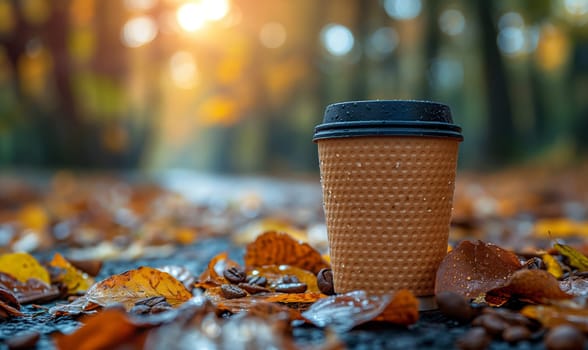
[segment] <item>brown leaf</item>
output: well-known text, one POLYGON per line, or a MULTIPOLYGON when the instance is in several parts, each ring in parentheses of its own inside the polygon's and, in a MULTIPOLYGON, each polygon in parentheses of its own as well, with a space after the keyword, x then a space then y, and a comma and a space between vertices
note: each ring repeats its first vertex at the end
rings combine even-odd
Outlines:
POLYGON ((98 313, 97 315, 87 316, 82 319, 84 325, 73 333, 67 335, 55 334, 54 339, 58 349, 69 349, 90 350, 115 348, 136 349, 143 349, 146 334, 129 320, 124 310, 125 309, 111 308, 98 313))
POLYGON ((246 267, 258 267, 268 265, 292 265, 312 272, 316 275, 322 268, 329 267, 329 264, 324 260, 319 252, 306 243, 301 243, 295 240, 285 233, 279 233, 274 231, 270 231, 262 234, 253 242, 247 245, 244 259, 246 267))
POLYGON ((43 302, 52 300, 60 296, 62 294, 56 286, 49 285, 44 282, 34 278, 30 278, 24 283, 18 280, 14 277, 8 274, 0 272, 0 284, 9 290, 13 292, 17 299, 20 303, 43 302))
POLYGON ((14 316, 23 316, 23 314, 16 308, 8 304, 1 300, 0 301, 0 320, 1 320, 14 316))
POLYGON ((96 277, 100 271, 102 267, 103 263, 101 260, 78 260, 68 259, 68 260, 73 266, 82 271, 93 277, 96 277))
POLYGON ((4 287, 5 286, 0 285, 0 319, 7 318, 13 316, 22 316, 20 309, 21 306, 16 297, 11 291, 4 287))
POLYGON ((528 270, 524 269, 515 272, 510 278, 507 284, 501 287, 493 289, 487 292, 486 297, 486 301, 491 305, 496 306, 500 306, 507 302, 510 298, 516 298, 522 301, 534 303, 547 303, 551 300, 569 299, 573 297, 561 290, 557 279, 547 271, 535 269, 536 270, 528 270))
POLYGON ((462 241, 457 247, 447 254, 441 263, 437 273, 436 279, 435 294, 445 291, 451 291, 472 299, 490 290, 504 285, 510 276, 516 271, 521 268, 521 263, 515 254, 490 243, 486 243, 481 241, 474 242, 468 241, 462 241))
POLYGON ((347 331, 360 324, 373 320, 384 311, 389 304, 392 298, 390 295, 377 296, 377 295, 370 296, 364 291, 353 291, 348 293, 339 295, 331 296, 320 300, 313 304, 309 309, 302 313, 302 316, 311 323, 319 327, 331 327, 337 332, 342 333, 347 331))
POLYGON ((411 291, 407 290, 400 290, 394 294, 394 295, 388 306, 384 309, 380 315, 375 318, 376 321, 380 321, 403 325, 410 325, 416 323, 419 318, 419 302, 411 291))
POLYGON ((524 306, 520 313, 529 318, 537 320, 546 328, 552 328, 566 324, 572 325, 584 332, 588 333, 588 313, 588 309, 584 308, 574 308, 558 306, 534 305, 524 306))

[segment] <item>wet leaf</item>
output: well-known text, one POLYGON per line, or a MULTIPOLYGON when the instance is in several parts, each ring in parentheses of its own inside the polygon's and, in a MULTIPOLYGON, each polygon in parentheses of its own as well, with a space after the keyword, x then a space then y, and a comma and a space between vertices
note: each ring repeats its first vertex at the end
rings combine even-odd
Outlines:
POLYGON ((462 241, 457 247, 447 254, 441 263, 437 273, 436 279, 435 294, 445 291, 451 291, 472 299, 490 290, 501 286, 505 284, 510 276, 516 271, 521 268, 521 263, 515 254, 490 243, 486 243, 481 241, 474 242, 468 241, 462 241))
POLYGON ((569 264, 573 267, 577 268, 580 272, 588 271, 588 257, 587 257, 573 247, 563 244, 556 244, 552 245, 560 254, 568 258, 569 264))
POLYGON ((228 258, 227 252, 222 252, 211 259, 206 270, 200 275, 198 281, 194 286, 206 289, 217 287, 228 282, 223 275, 223 271, 228 268, 233 267, 240 266, 236 262, 228 258))
POLYGON ((272 288, 285 276, 295 276, 301 282, 307 284, 307 292, 321 292, 318 288, 316 275, 311 272, 295 266, 281 265, 280 266, 274 265, 258 267, 251 270, 248 274, 264 276, 268 281, 268 285, 272 288))
POLYGON ((262 234, 253 242, 247 245, 244 259, 246 267, 257 267, 269 265, 289 265, 299 267, 317 274, 322 268, 329 267, 329 264, 324 260, 319 252, 306 243, 301 243, 295 240, 285 233, 279 233, 274 231, 270 231, 262 234))
POLYGON ((265 295, 257 297, 265 300, 263 301, 271 302, 287 304, 310 304, 315 302, 325 297, 325 295, 320 293, 314 292, 307 292, 303 293, 269 293, 265 295))
POLYGON ((0 273, 0 284, 12 292, 20 303, 43 302, 55 299, 61 295, 61 293, 57 287, 45 283, 35 278, 30 278, 24 283, 18 280, 14 277, 5 273, 0 273))
POLYGON ((419 318, 419 302, 412 292, 408 290, 400 290, 395 293, 392 299, 380 315, 377 316, 375 320, 380 321, 403 325, 410 325, 416 323, 419 318))
POLYGON ((524 307, 520 313, 529 318, 537 320, 546 328, 553 328, 565 324, 573 325, 584 332, 588 333, 588 309, 584 308, 579 309, 559 306, 535 305, 531 305, 524 307))
POLYGON ((19 316, 23 316, 23 314, 16 308, 1 300, 0 301, 0 320, 2 320, 10 317, 19 316))
POLYGON ((507 302, 510 298, 516 298, 522 301, 534 303, 548 303, 552 300, 570 299, 572 296, 562 291, 556 278, 548 272, 543 270, 528 270, 524 269, 515 272, 504 286, 488 291, 486 295, 486 301, 491 305, 496 306, 500 306, 507 302))
POLYGON ((35 278, 48 284, 50 283, 50 279, 48 271, 32 256, 30 254, 22 252, 12 253, 0 255, 0 272, 4 272, 9 274, 22 282, 26 282, 29 278, 35 278))
POLYGON ((53 336, 58 349, 72 349, 87 350, 117 348, 132 349, 143 349, 146 333, 141 331, 138 327, 131 322, 123 309, 115 308, 111 308, 103 311, 95 315, 84 317, 81 321, 85 324, 74 332, 67 335, 57 334, 53 336))
POLYGON ((182 266, 176 265, 166 265, 157 269, 159 270, 168 273, 179 281, 190 291, 195 282, 195 278, 191 271, 186 268, 182 266))
POLYGON ((339 295, 331 296, 320 300, 315 303, 306 311, 302 313, 303 317, 316 326, 321 327, 330 327, 337 332, 341 333, 349 330, 356 326, 372 320, 382 313, 389 304, 392 298, 390 295, 376 296, 368 296, 365 291, 353 291, 348 293, 339 295))
POLYGON ((66 285, 69 294, 76 294, 84 292, 89 289, 94 282, 93 278, 90 277, 85 273, 81 271, 76 268, 71 264, 60 254, 56 253, 53 258, 49 265, 55 267, 63 269, 65 272, 61 277, 62 282, 66 285))
POLYGON ((0 286, 0 319, 7 318, 13 316, 22 316, 22 313, 20 311, 21 306, 16 297, 11 291, 1 285, 0 286))
POLYGON ((547 268, 547 271, 553 275, 554 277, 558 279, 562 277, 563 273, 562 269, 559 263, 552 255, 548 254, 542 254, 542 256, 541 257, 544 263, 547 268))
POLYGON ((570 275, 564 279, 559 282, 560 287, 563 291, 567 293, 575 296, 586 297, 588 296, 588 275, 585 273, 574 274, 570 275))
MULTIPOLYGON (((122 304, 126 310, 130 310, 137 301, 150 297, 161 296, 165 297, 167 302, 174 307, 179 305, 191 298, 191 293, 184 287, 182 283, 167 273, 148 267, 141 267, 137 269, 128 271, 121 274, 112 276, 92 286, 83 297, 77 299, 74 303, 86 312, 88 308, 96 304, 104 307, 116 304, 122 304)), ((64 309, 51 309, 55 312, 60 311, 64 311, 64 309)))

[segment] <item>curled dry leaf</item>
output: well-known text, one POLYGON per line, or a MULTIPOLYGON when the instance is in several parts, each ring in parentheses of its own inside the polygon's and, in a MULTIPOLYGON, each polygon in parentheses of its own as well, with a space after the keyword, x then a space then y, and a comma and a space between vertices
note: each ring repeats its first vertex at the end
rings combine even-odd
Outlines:
POLYGON ((133 349, 143 349, 146 332, 141 332, 138 327, 131 322, 123 309, 115 308, 111 308, 103 311, 95 315, 88 315, 81 319, 84 325, 74 332, 68 335, 58 334, 54 335, 54 339, 58 349, 77 349, 81 350, 100 349, 118 348, 133 349))
POLYGON ((200 275, 198 281, 194 286, 206 289, 217 287, 228 282, 222 273, 226 269, 232 267, 236 267, 240 265, 232 260, 228 258, 227 252, 222 252, 211 259, 206 270, 200 275))
POLYGON ((584 308, 576 308, 557 306, 535 305, 524 306, 520 313, 529 318, 537 320, 546 328, 552 328, 566 324, 572 325, 586 333, 588 333, 588 309, 584 308))
POLYGON ((274 231, 270 231, 262 234, 253 242, 247 245, 244 259, 246 267, 258 267, 268 265, 289 265, 298 267, 310 271, 315 274, 319 272, 322 268, 329 267, 329 264, 324 260, 319 252, 306 243, 301 243, 295 240, 286 233, 279 233, 274 231))
POLYGON ((269 286, 272 288, 278 283, 280 283, 280 279, 286 276, 294 276, 301 282, 307 284, 307 292, 320 292, 318 288, 316 275, 307 270, 295 266, 283 265, 271 265, 255 268, 254 268, 247 274, 264 276, 268 281, 269 286))
POLYGON ((24 283, 12 276, 8 274, 0 272, 0 284, 12 292, 20 303, 43 302, 52 300, 60 296, 62 294, 57 287, 48 284, 35 278, 30 278, 24 283))
POLYGON ((408 290, 400 290, 395 293, 391 301, 382 312, 375 320, 380 321, 403 325, 410 325, 416 323, 419 317, 419 302, 412 292, 408 290))
POLYGON ((48 284, 50 283, 50 279, 48 271, 32 256, 30 254, 22 252, 12 253, 0 255, 0 271, 11 275, 21 282, 25 282, 31 278, 35 278, 48 284))
POLYGON ((447 254, 441 263, 436 276, 435 294, 445 291, 451 291, 472 299, 490 290, 504 285, 512 274, 516 271, 521 268, 521 263, 515 254, 490 243, 486 243, 481 241, 474 242, 468 241, 462 241, 457 247, 447 254))
POLYGON ((76 268, 60 254, 56 253, 52 260, 49 264, 51 267, 55 267, 63 269, 64 273, 61 277, 61 282, 64 283, 67 288, 69 294, 76 294, 84 292, 89 289, 94 282, 93 278, 90 277, 85 273, 81 271, 76 268))
POLYGON ((0 286, 0 320, 6 318, 13 316, 21 316, 20 308, 21 306, 16 297, 11 291, 1 285, 0 286))
POLYGON ((581 272, 588 271, 588 258, 583 254, 574 248, 570 246, 563 244, 557 244, 557 243, 553 245, 556 250, 562 255, 568 258, 569 263, 572 267, 576 268, 581 272))
POLYGON ((79 312, 92 310, 98 305, 105 307, 117 304, 122 304, 128 312, 138 300, 159 296, 163 296, 169 304, 175 307, 183 303, 191 298, 191 293, 186 289, 182 283, 167 273, 148 267, 140 267, 137 269, 128 271, 121 274, 112 276, 92 286, 83 297, 79 298, 71 304, 52 308, 50 312, 57 313, 76 313, 77 309, 79 312))
POLYGON ((320 300, 313 304, 309 309, 302 313, 302 316, 311 323, 319 327, 331 327, 337 332, 342 333, 351 329, 356 326, 372 320, 382 313, 393 298, 389 295, 375 296, 377 295, 370 296, 364 291, 353 291, 348 293, 339 295, 331 296, 320 300))
POLYGON ((527 302, 536 303, 547 303, 552 300, 571 299, 572 295, 566 293, 561 290, 557 279, 547 271, 541 270, 528 270, 524 269, 515 272, 504 286, 490 290, 486 295, 486 301, 493 306, 500 306, 507 302, 509 299, 514 298, 527 302))

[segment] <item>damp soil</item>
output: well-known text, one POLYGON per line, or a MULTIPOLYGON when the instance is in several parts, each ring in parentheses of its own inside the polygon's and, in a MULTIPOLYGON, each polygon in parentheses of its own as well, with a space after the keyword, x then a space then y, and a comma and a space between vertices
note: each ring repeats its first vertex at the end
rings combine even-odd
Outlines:
MULTIPOLYGON (((360 350, 365 349, 454 349, 456 340, 470 328, 447 319, 437 311, 421 312, 419 323, 408 327, 379 324, 368 324, 357 327, 353 330, 338 336, 346 345, 348 349, 360 350)), ((194 245, 181 248, 172 257, 126 261, 109 261, 105 262, 97 280, 141 266, 183 265, 197 275, 204 270, 209 260, 219 252, 228 251, 230 256, 238 262, 244 251, 230 244, 227 239, 205 239, 194 245)), ((24 317, 19 317, 8 320, 0 321, 0 349, 6 349, 6 340, 20 333, 34 331, 42 334, 36 349, 55 349, 50 335, 55 332, 70 333, 82 325, 73 317, 54 317, 46 311, 53 304, 44 304, 39 306, 31 305, 23 306, 24 317)), ((324 331, 311 325, 293 328, 294 337, 297 344, 303 346, 320 346, 327 336, 324 331)), ((497 350, 508 349, 544 349, 541 339, 536 339, 512 345, 502 341, 494 341, 489 348, 497 350)), ((47 252, 40 259, 51 257, 53 253, 47 252)))

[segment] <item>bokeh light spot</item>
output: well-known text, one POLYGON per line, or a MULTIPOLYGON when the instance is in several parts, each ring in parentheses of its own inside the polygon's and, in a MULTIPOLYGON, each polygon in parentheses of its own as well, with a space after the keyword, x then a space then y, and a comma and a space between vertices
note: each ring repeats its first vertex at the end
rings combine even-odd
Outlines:
POLYGON ((588 14, 588 0, 565 0, 564 2, 564 6, 566 10, 569 14, 579 16, 588 14))
POLYGON ((500 17, 498 21, 498 26, 499 30, 502 30, 511 27, 520 28, 524 26, 524 21, 521 15, 517 12, 507 12, 500 17))
POLYGON ((201 0, 201 9, 203 12, 206 19, 210 21, 217 21, 223 19, 228 13, 230 8, 228 0, 201 0))
POLYGON ((155 22, 150 16, 141 16, 128 20, 123 27, 122 32, 122 40, 125 45, 133 48, 142 46, 152 41, 156 37, 158 30, 155 22))
POLYGON ((124 4, 127 9, 132 10, 143 11, 148 10, 154 7, 156 3, 157 0, 124 0, 124 4))
POLYGON ((384 0, 384 8, 386 12, 391 18, 399 20, 408 20, 416 18, 421 12, 422 8, 422 4, 421 0, 384 0))
POLYGON ((441 30, 446 34, 452 36, 458 35, 464 32, 466 23, 465 18, 462 12, 456 9, 448 9, 443 11, 439 18, 439 26, 441 30))
POLYGON ((383 27, 378 29, 371 34, 369 38, 367 49, 367 54, 371 57, 377 59, 381 59, 392 53, 398 45, 399 39, 397 32, 394 28, 387 27, 383 27))
POLYGON ((499 32, 497 40, 498 47, 504 54, 511 55, 515 55, 520 53, 524 51, 525 47, 525 35, 524 31, 520 28, 512 27, 507 27, 499 32))
POLYGON ((189 89, 195 86, 197 81, 197 66, 194 58, 191 53, 184 51, 178 51, 170 58, 169 65, 171 77, 174 83, 180 88, 189 89))
POLYGON ((342 25, 336 24, 330 24, 325 26, 321 32, 321 37, 323 44, 328 52, 332 55, 337 56, 343 56, 349 53, 352 49, 354 45, 354 37, 351 31, 346 27, 342 25))
POLYGON ((263 46, 270 48, 277 48, 281 46, 285 43, 287 37, 287 33, 285 27, 281 23, 275 22, 271 22, 263 25, 261 29, 259 34, 259 38, 263 46))
POLYGON ((179 24, 182 29, 188 32, 194 32, 198 30, 203 27, 206 20, 204 13, 201 9, 201 5, 196 3, 186 3, 178 8, 176 16, 179 24))

